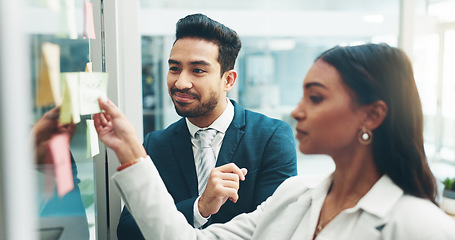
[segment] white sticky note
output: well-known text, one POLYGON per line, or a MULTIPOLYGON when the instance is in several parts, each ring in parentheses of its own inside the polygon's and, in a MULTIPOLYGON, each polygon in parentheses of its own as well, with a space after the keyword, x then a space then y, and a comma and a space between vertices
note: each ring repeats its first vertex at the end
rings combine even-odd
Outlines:
POLYGON ((80 114, 83 115, 92 114, 96 113, 101 112, 98 101, 98 97, 107 97, 108 74, 103 72, 81 72, 79 80, 79 89, 80 97, 79 95, 80 105, 79 103, 80 109, 80 114))
POLYGON ((77 31, 76 24, 75 5, 74 0, 63 0, 63 9, 64 10, 60 11, 59 32, 58 35, 68 36, 71 39, 77 39, 78 36, 77 31))
POLYGON ((60 11, 61 7, 60 4, 60 0, 35 0, 35 3, 39 6, 46 7, 51 10, 56 12, 60 11))

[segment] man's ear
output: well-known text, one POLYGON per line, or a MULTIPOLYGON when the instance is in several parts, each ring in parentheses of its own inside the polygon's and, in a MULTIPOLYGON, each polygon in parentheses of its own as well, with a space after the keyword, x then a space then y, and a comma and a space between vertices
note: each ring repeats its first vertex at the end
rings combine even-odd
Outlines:
POLYGON ((224 85, 224 90, 227 91, 231 90, 235 83, 237 78, 238 73, 234 70, 228 70, 230 71, 226 71, 223 75, 224 85))
POLYGON ((387 104, 383 101, 382 100, 378 100, 366 106, 365 107, 366 112, 366 116, 362 125, 371 130, 373 130, 377 128, 382 124, 386 117, 388 113, 388 108, 387 104))

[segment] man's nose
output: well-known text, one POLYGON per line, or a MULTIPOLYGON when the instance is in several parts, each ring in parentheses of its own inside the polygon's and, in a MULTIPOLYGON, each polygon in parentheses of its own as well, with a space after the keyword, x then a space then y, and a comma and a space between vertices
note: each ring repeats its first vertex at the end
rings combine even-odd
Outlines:
POLYGON ((190 74, 189 74, 184 71, 178 76, 176 83, 175 81, 175 85, 179 90, 188 89, 192 87, 192 83, 190 74))

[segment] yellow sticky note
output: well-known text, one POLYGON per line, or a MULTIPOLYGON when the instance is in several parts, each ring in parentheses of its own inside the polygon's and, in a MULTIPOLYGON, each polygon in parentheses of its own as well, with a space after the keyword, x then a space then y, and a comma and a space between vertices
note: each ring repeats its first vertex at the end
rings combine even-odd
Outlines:
POLYGON ((107 97, 108 74, 103 72, 81 72, 79 76, 79 89, 80 97, 79 95, 80 104, 79 102, 80 110, 80 114, 83 115, 92 114, 96 113, 101 112, 98 101, 98 97, 107 97))
POLYGON ((79 91, 79 73, 61 73, 62 81, 64 84, 64 90, 63 99, 60 112, 60 120, 59 118, 60 123, 64 124, 72 122, 75 124, 80 122, 79 91))
POLYGON ((86 121, 87 129, 86 133, 87 143, 87 158, 95 156, 95 155, 99 154, 99 149, 98 136, 94 125, 94 121, 90 119, 87 119, 86 121))
POLYGON ((40 68, 36 98, 36 106, 42 107, 43 106, 55 105, 59 105, 61 101, 60 86, 60 49, 59 45, 47 42, 42 44, 42 51, 40 63, 40 68))
POLYGON ((87 62, 86 65, 85 72, 92 72, 92 68, 93 70, 92 66, 92 62, 87 62))

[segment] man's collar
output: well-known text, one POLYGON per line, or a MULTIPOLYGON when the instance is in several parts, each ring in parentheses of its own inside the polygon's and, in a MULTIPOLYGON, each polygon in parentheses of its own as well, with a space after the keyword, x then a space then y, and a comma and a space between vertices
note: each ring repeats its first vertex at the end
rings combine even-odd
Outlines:
MULTIPOLYGON (((227 98, 226 99, 227 103, 226 108, 224 111, 211 125, 203 129, 211 128, 217 130, 218 132, 225 133, 232 121, 234 116, 234 107, 231 101, 227 98)), ((201 129, 201 128, 195 125, 188 120, 188 118, 185 118, 188 128, 189 131, 192 137, 195 137, 196 132, 201 129)))

